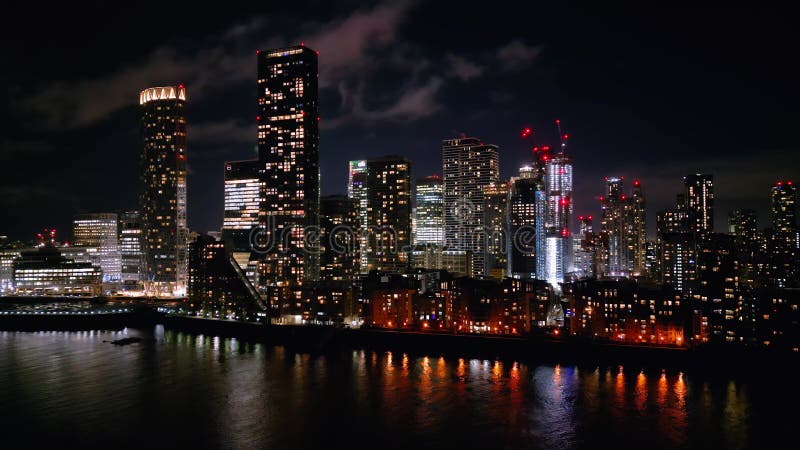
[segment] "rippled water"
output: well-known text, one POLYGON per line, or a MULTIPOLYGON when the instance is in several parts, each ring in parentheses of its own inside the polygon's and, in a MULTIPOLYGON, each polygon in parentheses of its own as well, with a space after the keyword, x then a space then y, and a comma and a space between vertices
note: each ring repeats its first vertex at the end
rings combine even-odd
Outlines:
POLYGON ((674 448, 746 448, 793 438, 799 414, 782 412, 779 406, 796 406, 799 395, 793 378, 776 368, 762 380, 738 380, 670 372, 643 373, 633 368, 536 365, 522 362, 467 359, 447 356, 349 350, 331 354, 296 353, 284 347, 165 331, 159 326, 153 330, 127 330, 120 332, 0 332, 0 428, 5 436, 35 445, 149 448, 175 446, 201 448, 318 448, 344 445, 355 448, 587 448, 591 447, 674 448), (144 336, 145 342, 121 347, 103 342, 130 336, 144 336))

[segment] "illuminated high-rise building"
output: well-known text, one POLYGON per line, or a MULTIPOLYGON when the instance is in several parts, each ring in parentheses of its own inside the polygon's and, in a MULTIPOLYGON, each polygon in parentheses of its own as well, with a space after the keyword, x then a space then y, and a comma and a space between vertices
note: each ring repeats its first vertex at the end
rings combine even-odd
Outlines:
POLYGON ((771 188, 771 216, 773 229, 777 237, 782 241, 782 245, 788 248, 798 248, 797 203, 797 190, 792 181, 786 182, 779 182, 771 188))
MULTIPOLYGON (((510 273, 514 278, 529 279, 536 278, 536 229, 537 221, 536 206, 537 192, 541 192, 539 186, 533 176, 532 166, 522 166, 519 178, 512 178, 510 185, 511 189, 510 200, 510 230, 509 234, 510 244, 510 273)), ((540 206, 544 206, 543 200, 540 206)))
POLYGON ((628 238, 628 245, 629 251, 632 255, 632 263, 631 270, 633 275, 644 275, 647 271, 647 263, 646 254, 647 246, 646 223, 646 204, 642 186, 640 180, 634 180, 630 203, 629 222, 630 232, 628 238))
POLYGON ((601 207, 602 213, 600 227, 600 243, 601 249, 598 262, 598 271, 601 276, 634 276, 643 275, 646 271, 646 217, 645 200, 641 184, 637 179, 633 183, 632 195, 625 195, 624 182, 623 177, 607 177, 606 182, 606 190, 605 195, 601 197, 601 207))
POLYGON ((118 236, 118 215, 114 213, 95 213, 91 214, 78 214, 73 217, 73 245, 77 246, 94 247, 97 251, 92 253, 94 257, 91 262, 101 268, 103 272, 103 281, 106 285, 119 283, 121 279, 121 257, 118 236))
POLYGON ((148 294, 183 296, 186 290, 188 233, 186 211, 187 202, 186 153, 187 137, 184 110, 186 103, 186 90, 184 85, 147 88, 140 93, 142 151, 141 156, 141 180, 140 211, 142 223, 144 262, 143 280, 148 294))
POLYGON ((758 240, 758 224, 756 211, 749 209, 737 209, 730 212, 728 218, 728 234, 733 235, 737 247, 748 246, 755 244, 758 240))
POLYGON ((367 202, 367 185, 368 169, 366 160, 349 161, 348 184, 348 197, 356 202, 359 220, 359 228, 360 232, 358 237, 359 241, 359 272, 364 274, 368 267, 367 260, 367 235, 366 231, 368 227, 367 202))
POLYGON ((697 258, 698 254, 696 234, 692 231, 696 225, 694 213, 687 208, 684 196, 680 195, 675 208, 660 212, 657 216, 657 242, 658 278, 661 283, 669 285, 680 292, 686 292, 693 287, 697 274, 697 258))
POLYGON ((357 200, 339 195, 321 196, 321 213, 320 222, 321 226, 320 241, 320 280, 325 281, 339 281, 352 282, 359 274, 359 243, 358 239, 360 227, 359 204, 357 200))
POLYGON ((610 276, 616 276, 625 275, 628 264, 627 260, 625 230, 626 232, 627 198, 623 191, 623 179, 619 177, 607 177, 606 182, 606 188, 605 195, 601 197, 601 211, 600 236, 602 248, 601 261, 599 271, 601 275, 610 276))
POLYGON ((572 248, 570 227, 573 213, 572 191, 573 187, 573 163, 571 158, 563 151, 564 147, 562 144, 562 151, 546 160, 545 171, 545 188, 547 203, 545 222, 546 233, 545 266, 543 276, 555 289, 560 289, 559 284, 563 282, 566 274, 572 270, 572 248))
POLYGON ((142 237, 143 239, 141 216, 138 211, 129 211, 119 214, 119 243, 121 258, 121 288, 124 290, 130 290, 137 291, 141 289, 141 285, 144 261, 142 237))
POLYGON ((384 157, 367 160, 366 209, 367 225, 365 234, 366 238, 365 259, 366 267, 361 267, 362 272, 373 270, 392 272, 400 272, 408 266, 411 240, 411 163, 407 158, 396 156, 384 157))
POLYGON ((417 179, 415 189, 414 232, 414 245, 421 245, 431 244, 440 246, 444 246, 444 191, 441 177, 436 175, 417 179))
POLYGON ((486 243, 484 207, 484 189, 491 184, 499 181, 499 152, 497 146, 484 143, 477 138, 463 138, 444 140, 442 145, 443 161, 445 229, 445 245, 453 249, 468 251, 473 253, 473 275, 478 276, 483 275, 485 267, 485 250, 486 243))
POLYGON ((597 235, 593 232, 592 215, 578 216, 579 231, 573 235, 574 267, 574 272, 577 278, 586 278, 594 275, 596 266, 595 260, 597 253, 598 243, 597 235))
POLYGON ((505 182, 496 182, 484 188, 484 210, 486 229, 486 239, 484 276, 501 279, 508 275, 509 233, 509 185, 505 182))
POLYGON ((698 174, 687 175, 684 179, 687 207, 693 217, 692 232, 701 234, 713 232, 714 222, 714 200, 713 175, 696 173, 698 174))
POLYGON ((263 229, 260 237, 259 288, 298 285, 319 279, 319 247, 312 240, 319 226, 319 203, 320 199, 319 176, 318 56, 316 52, 303 45, 257 52, 258 89, 257 94, 259 113, 257 117, 261 189, 260 224, 263 229))
POLYGON ((251 251, 249 239, 251 231, 258 226, 260 202, 259 193, 260 186, 259 175, 260 163, 256 160, 225 162, 224 181, 224 213, 222 231, 223 240, 231 247, 234 252, 247 252, 251 251))
POLYGON ((767 234, 766 261, 762 268, 761 277, 766 284, 778 287, 800 287, 800 253, 798 249, 799 240, 797 221, 797 190, 792 181, 779 182, 771 188, 771 218, 773 229, 767 234))
POLYGON ((221 237, 228 250, 242 270, 247 274, 249 280, 255 284, 257 280, 257 254, 252 252, 251 239, 254 235, 254 230, 259 224, 260 198, 260 177, 259 173, 261 165, 258 160, 226 162, 224 166, 224 213, 221 237))

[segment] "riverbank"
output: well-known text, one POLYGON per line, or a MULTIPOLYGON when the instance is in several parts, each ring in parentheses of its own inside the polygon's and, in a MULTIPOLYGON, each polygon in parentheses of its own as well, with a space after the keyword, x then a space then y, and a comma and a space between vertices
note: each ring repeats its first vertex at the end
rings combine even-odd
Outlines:
POLYGON ((467 358, 530 360, 555 364, 621 365, 660 369, 751 372, 758 371, 767 364, 779 363, 784 367, 794 369, 798 367, 799 354, 724 347, 695 349, 640 346, 588 341, 567 337, 559 339, 541 336, 527 338, 483 335, 461 335, 427 332, 374 329, 356 329, 293 325, 268 325, 161 314, 149 308, 134 308, 120 312, 91 314, 0 314, 0 331, 51 331, 118 330, 126 328, 148 329, 160 324, 173 331, 241 339, 240 340, 286 346, 301 352, 324 352, 358 349, 416 354, 444 355, 467 358))

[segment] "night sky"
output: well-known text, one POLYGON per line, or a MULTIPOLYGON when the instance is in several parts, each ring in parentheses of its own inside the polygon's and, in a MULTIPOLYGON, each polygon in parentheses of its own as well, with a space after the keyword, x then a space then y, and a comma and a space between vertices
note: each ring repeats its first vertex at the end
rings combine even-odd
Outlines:
POLYGON ((528 145, 519 140, 519 130, 526 125, 537 130, 539 143, 557 143, 553 120, 560 118, 575 160, 576 214, 598 214, 605 175, 641 179, 647 197, 649 230, 653 235, 657 211, 671 206, 687 172, 713 172, 716 184, 716 229, 722 232, 728 211, 739 206, 759 210, 762 227, 768 225, 769 186, 777 180, 799 179, 798 86, 796 16, 786 11, 722 10, 561 10, 488 1, 492 9, 463 6, 461 2, 289 2, 253 10, 222 1, 214 10, 106 6, 61 10, 37 5, 38 10, 8 12, 0 29, 3 54, 0 151, 0 234, 27 240, 43 227, 58 227, 66 240, 72 214, 137 208, 139 141, 138 91, 147 87, 185 82, 188 96, 189 226, 198 232, 219 229, 222 219, 223 161, 255 157, 256 50, 303 43, 320 52, 322 195, 346 192, 347 160, 398 153, 413 159, 413 177, 441 172, 441 140, 466 134, 500 146, 502 177, 512 176, 529 157, 528 145))

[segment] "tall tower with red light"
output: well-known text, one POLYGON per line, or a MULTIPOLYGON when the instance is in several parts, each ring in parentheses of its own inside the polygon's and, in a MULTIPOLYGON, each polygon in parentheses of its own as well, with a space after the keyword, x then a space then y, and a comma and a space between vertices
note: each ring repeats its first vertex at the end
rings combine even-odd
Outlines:
MULTIPOLYGON (((263 232, 259 246, 263 245, 259 266, 259 288, 263 291, 277 292, 284 288, 319 279, 319 247, 313 239, 320 222, 318 76, 318 53, 302 44, 297 46, 267 50, 257 52, 257 100, 259 113, 256 119, 261 184, 259 222, 263 232)), ((268 294, 270 303, 281 295, 268 294)))
POLYGON ((545 221, 546 244, 545 249, 545 267, 538 271, 539 277, 546 280, 557 289, 564 280, 566 274, 573 269, 573 260, 571 226, 573 211, 573 160, 566 153, 568 135, 561 133, 560 120, 555 120, 559 132, 560 146, 558 153, 552 155, 548 146, 544 146, 540 152, 540 159, 545 168, 544 187, 547 203, 545 221))

